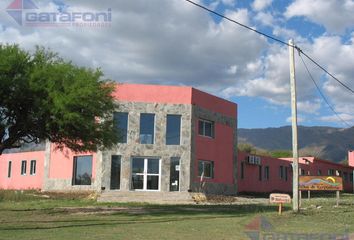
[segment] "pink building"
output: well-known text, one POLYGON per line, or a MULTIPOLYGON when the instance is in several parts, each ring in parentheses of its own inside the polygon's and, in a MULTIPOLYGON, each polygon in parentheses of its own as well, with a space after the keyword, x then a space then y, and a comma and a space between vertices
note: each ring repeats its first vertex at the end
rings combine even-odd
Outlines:
MULTIPOLYGON (((291 192, 292 174, 291 160, 249 155, 241 152, 237 154, 237 105, 233 103, 190 87, 165 86, 132 84, 118 84, 114 96, 120 106, 112 117, 120 133, 120 142, 112 149, 90 153, 74 153, 68 149, 58 150, 55 145, 48 142, 32 151, 6 153, 0 156, 0 189, 42 189, 48 191, 64 191, 89 190, 99 192, 103 201, 129 200, 125 196, 146 201, 158 198, 170 198, 176 199, 180 196, 190 197, 188 193, 201 191, 211 194, 236 194, 240 192, 291 192)), ((333 175, 337 172, 343 176, 345 191, 353 191, 354 154, 350 151, 349 158, 350 167, 314 158, 300 158, 301 173, 315 175, 333 175)))
MULTIPOLYGON (((286 158, 280 159, 253 155, 241 152, 238 153, 238 192, 245 192, 257 193, 262 192, 292 192, 292 158, 286 158)), ((354 162, 352 160, 348 166, 312 157, 301 157, 299 160, 299 175, 326 176, 341 176, 343 179, 344 192, 354 192, 353 183, 354 162)))
POLYGON ((92 190, 116 196, 141 192, 155 194, 159 192, 167 193, 174 192, 190 192, 199 191, 201 187, 201 178, 203 183, 203 191, 210 193, 225 194, 236 194, 236 150, 237 108, 236 104, 189 87, 164 86, 131 84, 118 84, 114 96, 120 105, 113 117, 121 133, 120 143, 110 150, 93 153, 74 153, 67 149, 61 151, 56 149, 54 144, 48 143, 38 152, 34 152, 3 154, 0 158, 0 188, 9 189, 22 189, 35 188, 47 190, 92 190), (24 175, 20 167, 26 161, 27 169, 31 168, 32 160, 36 161, 36 174, 30 174, 28 169, 24 175))

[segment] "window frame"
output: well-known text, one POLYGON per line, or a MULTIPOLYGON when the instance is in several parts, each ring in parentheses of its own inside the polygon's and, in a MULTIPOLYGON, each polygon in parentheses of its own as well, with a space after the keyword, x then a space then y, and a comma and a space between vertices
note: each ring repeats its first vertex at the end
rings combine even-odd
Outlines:
POLYGON ((162 162, 160 157, 146 157, 134 156, 133 158, 132 156, 130 163, 131 165, 130 170, 130 190, 133 191, 140 191, 153 192, 157 192, 161 191, 161 187, 162 169, 162 162), (134 159, 141 159, 144 161, 144 165, 143 172, 138 172, 134 173, 133 170, 133 163, 134 159), (158 176, 158 189, 148 189, 147 187, 148 181, 148 177, 151 176, 158 176), (158 160, 159 167, 158 168, 159 173, 148 173, 149 164, 149 160, 158 160), (135 189, 133 186, 133 176, 142 176, 143 178, 143 188, 141 189, 135 189))
POLYGON ((201 118, 199 119, 198 120, 198 135, 201 136, 213 139, 215 138, 215 122, 210 120, 206 120, 206 119, 201 118), (205 125, 206 123, 210 123, 211 125, 211 136, 207 135, 206 134, 205 125), (201 130, 200 127, 201 122, 203 124, 202 129, 202 133, 199 131, 201 130))
POLYGON ((22 160, 21 163, 21 174, 22 176, 26 176, 27 170, 27 160, 22 160))
MULTIPOLYGON (((149 145, 155 144, 156 127, 156 114, 154 113, 140 113, 139 124, 139 143, 142 144, 151 144, 149 145), (153 128, 152 137, 152 141, 153 142, 149 143, 142 142, 142 138, 141 135, 143 135, 142 132, 142 116, 144 115, 148 115, 153 116, 153 126, 152 130, 153 128)), ((148 134, 143 134, 146 135, 148 134)))
POLYGON ((118 143, 123 144, 124 144, 128 143, 128 139, 129 123, 129 112, 114 112, 113 115, 114 126, 117 130, 119 135, 119 138, 118 143), (119 115, 122 115, 126 116, 126 126, 123 126, 126 128, 121 128, 119 127, 119 123, 118 118, 119 120, 119 115), (120 131, 121 129, 125 130, 124 134, 122 134, 122 139, 121 141, 120 131), (117 115, 117 119, 116 117, 117 115))
POLYGON ((93 182, 93 155, 81 155, 79 156, 74 156, 73 159, 73 167, 72 182, 72 186, 92 186, 93 182), (91 167, 90 184, 81 184, 76 182, 77 170, 77 160, 78 158, 82 158, 84 157, 90 157, 91 167))
POLYGON ((113 155, 115 154, 111 155, 111 167, 110 184, 110 190, 117 191, 121 189, 122 170, 122 156, 120 155, 113 155), (118 180, 117 187, 113 187, 112 178, 113 170, 112 166, 113 161, 115 161, 119 162, 119 178, 116 179, 118 180))
POLYGON ((167 114, 166 117, 166 125, 165 140, 165 144, 168 145, 181 145, 182 129, 182 115, 178 114, 167 114), (168 138, 169 122, 169 117, 179 117, 179 129, 178 134, 179 132, 178 139, 178 143, 168 143, 168 138))
POLYGON ((270 180, 270 166, 265 166, 264 169, 264 178, 266 181, 270 180))
POLYGON ((202 177, 203 174, 203 178, 212 179, 216 178, 215 177, 215 165, 214 161, 208 160, 199 160, 198 163, 198 177, 202 177), (210 176, 205 176, 206 163, 208 166, 210 163, 210 176), (202 164, 202 172, 200 172, 200 164, 202 164))
POLYGON ((263 177, 263 171, 262 173, 263 170, 262 165, 258 165, 258 180, 261 181, 262 181, 263 177))
POLYGON ((30 175, 34 176, 35 174, 36 176, 36 160, 31 160, 30 163, 30 175))
POLYGON ((8 171, 7 178, 11 178, 12 172, 12 161, 8 161, 8 171))

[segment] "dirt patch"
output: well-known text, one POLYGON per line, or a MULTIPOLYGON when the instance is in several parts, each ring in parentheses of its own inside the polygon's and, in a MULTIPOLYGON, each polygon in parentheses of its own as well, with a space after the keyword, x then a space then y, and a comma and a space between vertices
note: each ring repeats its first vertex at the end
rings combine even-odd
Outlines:
POLYGON ((62 208, 58 208, 54 209, 68 214, 81 215, 85 215, 106 214, 123 213, 138 214, 143 214, 148 212, 143 208, 142 208, 134 207, 136 208, 130 207, 60 207, 62 208))
POLYGON ((193 200, 198 204, 228 204, 239 205, 260 204, 269 204, 269 199, 265 198, 240 197, 217 195, 205 195, 200 193, 193 195, 193 200))

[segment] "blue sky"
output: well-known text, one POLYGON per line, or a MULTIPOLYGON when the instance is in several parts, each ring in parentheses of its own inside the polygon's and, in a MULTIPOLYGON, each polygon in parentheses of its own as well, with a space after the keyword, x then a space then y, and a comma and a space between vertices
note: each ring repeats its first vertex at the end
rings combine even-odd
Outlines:
MULTIPOLYGON (((120 82, 128 82, 192 86, 235 102, 239 105, 239 128, 262 128, 289 125, 290 107, 288 48, 217 17, 198 8, 183 0, 133 0, 102 1, 78 0, 33 1, 38 7, 37 12, 94 12, 112 10, 112 20, 109 26, 103 27, 65 27, 21 26, 7 14, 6 8, 14 0, 5 0, 0 2, 0 25, 0 42, 5 43, 18 43, 24 48, 32 51, 36 45, 42 45, 55 51, 79 65, 102 69, 107 78, 120 82)), ((289 38, 294 38, 296 44, 348 86, 354 89, 354 0, 295 0, 291 1, 281 0, 195 0, 199 3, 235 20, 287 42, 289 38)), ((309 126, 323 126, 346 127, 344 123, 330 110, 317 91, 298 56, 296 56, 299 124, 309 126)), ((354 95, 327 76, 310 62, 306 61, 311 73, 337 113, 350 126, 354 126, 354 95)))

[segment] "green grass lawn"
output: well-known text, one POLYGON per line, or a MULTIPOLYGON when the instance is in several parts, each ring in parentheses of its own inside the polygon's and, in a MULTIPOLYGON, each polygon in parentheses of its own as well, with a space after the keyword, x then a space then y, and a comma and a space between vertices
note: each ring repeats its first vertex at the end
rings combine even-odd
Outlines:
POLYGON ((244 232, 249 231, 258 231, 250 229, 250 223, 254 222, 253 227, 258 226, 254 221, 260 217, 266 218, 272 225, 271 232, 284 233, 344 233, 346 228, 350 233, 354 233, 354 195, 346 194, 342 195, 340 207, 334 207, 336 198, 315 198, 311 200, 304 200, 302 205, 304 209, 298 214, 293 214, 289 204, 282 216, 278 216, 276 206, 268 205, 164 205, 100 203, 77 196, 57 196, 46 199, 34 195, 30 192, 18 193, 0 191, 0 239, 109 239, 125 239, 129 240, 142 239, 167 239, 171 240, 180 239, 186 240, 191 239, 211 239, 215 240, 226 239, 249 239, 244 232))

